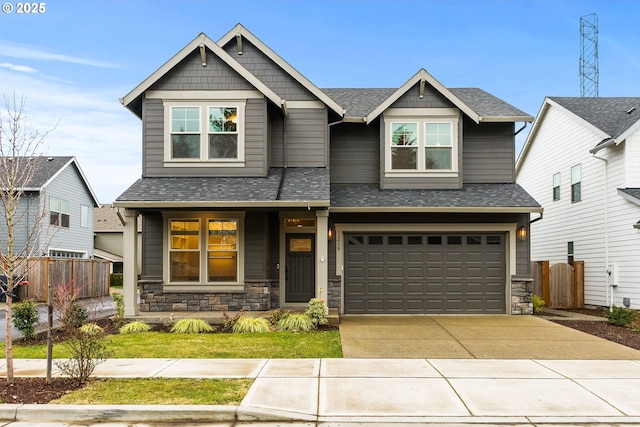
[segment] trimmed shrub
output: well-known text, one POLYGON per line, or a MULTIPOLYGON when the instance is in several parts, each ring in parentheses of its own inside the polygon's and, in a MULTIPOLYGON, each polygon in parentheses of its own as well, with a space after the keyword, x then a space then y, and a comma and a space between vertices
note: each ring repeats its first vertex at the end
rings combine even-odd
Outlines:
POLYGON ((175 323, 171 329, 172 333, 186 334, 212 332, 213 328, 206 322, 200 319, 189 318, 179 320, 175 323))
POLYGON ((126 334, 141 333, 151 331, 152 327, 146 323, 142 321, 133 321, 122 326, 118 331, 122 334, 126 334))
POLYGON ((269 322, 264 318, 257 318, 243 315, 236 321, 231 330, 235 333, 262 333, 269 332, 269 322))
POLYGON ((616 326, 626 326, 630 324, 634 319, 636 315, 635 311, 627 308, 621 307, 617 307, 614 305, 611 310, 604 310, 609 323, 616 326))
POLYGON ((13 316, 12 321, 14 326, 19 330, 25 339, 32 339, 36 337, 36 326, 39 320, 38 310, 35 301, 28 299, 13 305, 13 316))
POLYGON ((288 315, 288 311, 287 313, 283 308, 277 308, 272 311, 272 312, 269 319, 270 323, 273 327, 276 327, 278 323, 284 316, 288 315))
POLYGON ((310 331, 316 328, 312 320, 308 315, 300 313, 290 313, 283 316, 277 324, 276 328, 281 331, 310 331))

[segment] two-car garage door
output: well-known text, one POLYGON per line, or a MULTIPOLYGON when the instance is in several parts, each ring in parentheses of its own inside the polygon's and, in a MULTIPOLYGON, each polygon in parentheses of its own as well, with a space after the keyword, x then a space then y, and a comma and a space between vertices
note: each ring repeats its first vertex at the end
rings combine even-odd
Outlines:
POLYGON ((346 314, 372 313, 505 313, 505 274, 505 234, 459 234, 413 233, 392 234, 354 233, 345 235, 344 255, 345 259, 344 272, 344 310, 346 314))

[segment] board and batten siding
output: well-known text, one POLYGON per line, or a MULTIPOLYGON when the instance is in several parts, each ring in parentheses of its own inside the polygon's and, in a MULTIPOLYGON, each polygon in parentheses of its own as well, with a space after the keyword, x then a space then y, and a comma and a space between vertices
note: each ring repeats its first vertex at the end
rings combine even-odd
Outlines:
POLYGON ((330 164, 331 182, 339 184, 350 183, 355 184, 378 183, 380 167, 379 142, 379 119, 370 125, 351 123, 343 123, 330 128, 331 135, 330 152, 330 164))
POLYGON ((47 246, 54 249, 68 251, 85 252, 87 258, 91 258, 93 254, 94 237, 93 233, 94 229, 93 212, 95 206, 93 199, 85 186, 83 178, 72 163, 61 171, 46 187, 43 194, 45 198, 45 215, 42 223, 44 228, 41 243, 49 242, 47 246), (69 228, 50 226, 50 200, 51 196, 70 201, 70 218, 69 228), (81 227, 81 206, 88 206, 88 227, 81 227))
POLYGON ((265 98, 259 99, 247 99, 245 110, 245 167, 164 167, 164 109, 162 99, 145 99, 143 113, 143 133, 144 137, 143 160, 143 177, 181 177, 198 176, 202 177, 219 176, 266 176, 268 171, 267 158, 267 103, 265 98))
POLYGON ((626 148, 632 138, 616 147, 605 148, 597 153, 597 158, 588 152, 602 140, 601 136, 565 110, 552 106, 546 112, 534 140, 518 173, 517 182, 544 207, 544 218, 531 224, 531 261, 549 260, 551 264, 567 262, 567 242, 574 242, 574 258, 585 262, 585 305, 606 306, 610 304, 606 270, 607 260, 617 265, 618 285, 614 292, 614 305, 622 306, 622 297, 631 298, 632 308, 640 308, 640 237, 632 226, 640 217, 640 206, 626 200, 617 194, 617 189, 625 185, 624 166, 626 148), (571 203, 571 167, 581 163, 581 201, 571 203), (560 200, 553 201, 553 174, 561 173, 560 200))
POLYGON ((477 124, 465 117, 463 121, 463 160, 462 164, 463 178, 464 183, 511 183, 515 181, 514 162, 515 141, 514 136, 514 123, 483 123, 477 124))

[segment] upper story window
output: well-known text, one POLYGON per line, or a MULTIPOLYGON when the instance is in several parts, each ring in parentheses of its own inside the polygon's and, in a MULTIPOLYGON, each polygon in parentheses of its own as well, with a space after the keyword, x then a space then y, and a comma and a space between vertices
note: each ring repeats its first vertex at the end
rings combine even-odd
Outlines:
POLYGON ((50 224, 56 226, 65 228, 69 228, 70 222, 70 202, 67 200, 61 199, 52 195, 50 198, 50 224))
POLYGON ((390 109, 385 115, 385 157, 386 161, 385 172, 390 175, 399 175, 404 173, 431 175, 457 175, 458 169, 458 118, 457 111, 452 109, 438 109, 434 111, 427 109, 390 109), (401 116, 402 113, 407 114, 406 118, 401 116))
POLYGON ((571 168, 571 201, 576 202, 581 201, 581 164, 577 164, 571 168))
POLYGON ((165 162, 170 165, 175 164, 196 162, 205 163, 216 163, 216 166, 240 166, 244 161, 244 102, 199 102, 165 101, 165 162))
POLYGON ((560 198, 560 181, 561 175, 559 172, 553 175, 553 201, 559 200, 560 198))

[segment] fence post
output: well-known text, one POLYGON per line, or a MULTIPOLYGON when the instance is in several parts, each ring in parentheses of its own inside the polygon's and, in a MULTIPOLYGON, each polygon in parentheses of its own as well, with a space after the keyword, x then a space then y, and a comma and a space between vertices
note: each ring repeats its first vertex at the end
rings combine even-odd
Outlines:
POLYGON ((574 261, 574 308, 584 308, 584 261, 574 261))
POLYGON ((541 270, 542 292, 542 297, 545 302, 545 307, 551 307, 551 301, 550 286, 549 261, 541 261, 541 270))

